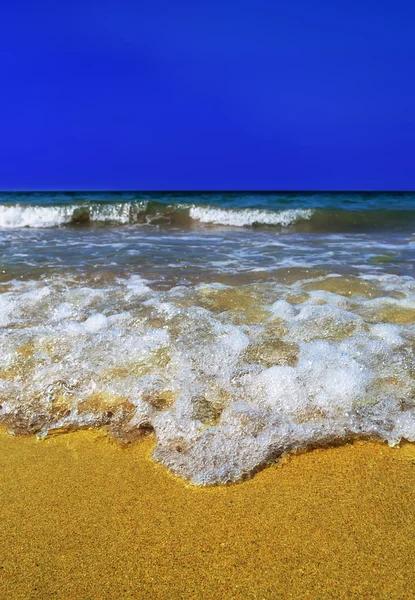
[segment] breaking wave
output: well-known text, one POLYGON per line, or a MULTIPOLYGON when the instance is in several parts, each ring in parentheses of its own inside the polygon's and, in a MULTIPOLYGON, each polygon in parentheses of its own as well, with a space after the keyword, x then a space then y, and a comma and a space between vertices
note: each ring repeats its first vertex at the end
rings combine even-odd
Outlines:
POLYGON ((309 209, 292 209, 277 211, 249 209, 231 209, 179 204, 165 205, 160 203, 143 201, 144 202, 96 203, 81 205, 77 204, 57 206, 9 205, 0 205, 0 228, 44 228, 68 225, 94 224, 109 225, 123 225, 139 223, 156 224, 190 225, 194 223, 212 224, 239 227, 261 225, 280 225, 287 228, 302 219, 309 219, 314 212, 309 209))
POLYGON ((115 225, 124 225, 133 222, 134 218, 145 212, 146 203, 125 203, 121 202, 112 204, 73 204, 53 206, 42 206, 18 204, 14 205, 0 205, 0 228, 47 228, 73 224, 80 224, 97 223, 115 225))
POLYGON ((415 227, 415 210, 355 210, 312 208, 263 209, 254 207, 234 208, 192 204, 176 203, 167 204, 162 202, 147 200, 141 201, 107 202, 92 202, 50 205, 20 204, 0 204, 0 228, 8 229, 29 228, 46 228, 68 226, 121 226, 142 224, 164 226, 173 226, 185 228, 196 227, 273 228, 279 230, 306 232, 340 232, 381 229, 409 229, 415 227))
POLYGON ((243 209, 233 210, 222 208, 195 206, 190 209, 189 214, 191 218, 202 223, 228 226, 241 227, 260 225, 280 225, 287 228, 301 220, 309 220, 312 216, 314 211, 311 209, 290 209, 278 211, 274 211, 253 209, 243 209))

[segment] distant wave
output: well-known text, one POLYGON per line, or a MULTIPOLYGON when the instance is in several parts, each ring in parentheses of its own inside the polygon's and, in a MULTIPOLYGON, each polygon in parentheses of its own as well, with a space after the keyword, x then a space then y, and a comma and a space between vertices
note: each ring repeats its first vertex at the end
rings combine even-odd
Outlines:
POLYGON ((380 229, 406 229, 415 227, 415 210, 353 210, 318 208, 292 208, 272 210, 252 207, 242 208, 232 208, 204 205, 177 203, 168 204, 150 200, 120 202, 78 202, 67 204, 0 204, 0 228, 7 229, 30 228, 49 228, 67 226, 118 226, 140 224, 183 227, 215 226, 245 228, 274 228, 280 230, 307 232, 341 232, 380 229))
POLYGON ((287 228, 300 220, 309 220, 315 211, 311 209, 291 209, 276 211, 252 209, 232 209, 195 206, 190 209, 189 214, 192 219, 208 224, 215 224, 228 226, 241 227, 260 225, 280 225, 287 228))
POLYGON ((17 204, 13 205, 0 205, 0 228, 46 228, 67 225, 93 224, 122 225, 138 223, 190 225, 193 221, 197 223, 239 227, 262 225, 289 227, 301 219, 310 219, 314 211, 310 209, 291 209, 275 211, 252 209, 232 209, 180 204, 166 205, 160 203, 144 201, 140 202, 75 204, 56 206, 41 206, 17 204))
POLYGON ((125 203, 121 202, 112 204, 73 204, 52 206, 28 205, 21 204, 11 205, 0 205, 0 228, 22 228, 26 227, 37 228, 47 228, 65 225, 88 223, 92 222, 105 224, 122 225, 131 223, 134 215, 144 211, 146 203, 125 203))

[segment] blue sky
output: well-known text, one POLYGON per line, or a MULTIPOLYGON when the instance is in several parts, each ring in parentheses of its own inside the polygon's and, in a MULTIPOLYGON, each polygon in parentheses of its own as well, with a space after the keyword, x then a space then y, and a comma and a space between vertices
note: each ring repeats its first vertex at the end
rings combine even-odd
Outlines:
POLYGON ((355 1, 341 2, 297 1, 285 2, 271 1, 239 2, 141 1, 29 2, 9 0, 2 5, 0 69, 0 189, 285 189, 415 189, 415 37, 413 33, 415 9, 409 2, 355 1))

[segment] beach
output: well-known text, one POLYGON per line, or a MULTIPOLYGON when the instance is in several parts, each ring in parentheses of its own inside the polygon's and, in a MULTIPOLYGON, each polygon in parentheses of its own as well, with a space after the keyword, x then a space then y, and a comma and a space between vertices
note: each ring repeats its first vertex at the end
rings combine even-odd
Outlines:
POLYGON ((199 598, 320 598, 411 598, 415 593, 415 505, 415 446, 408 444, 394 450, 383 444, 362 442, 335 448, 315 450, 288 458, 257 473, 253 479, 236 485, 202 488, 186 484, 150 459, 155 440, 150 437, 128 447, 120 447, 99 431, 80 431, 39 441, 32 437, 15 438, 2 433, 0 437, 0 500, 2 523, 0 532, 1 564, 0 595, 4 598, 98 598, 176 599, 199 598))
POLYGON ((0 598, 134 598, 163 599, 196 598, 408 598, 414 596, 415 372, 415 194, 393 193, 43 193, 0 194, 0 435, 1 565, 0 598))

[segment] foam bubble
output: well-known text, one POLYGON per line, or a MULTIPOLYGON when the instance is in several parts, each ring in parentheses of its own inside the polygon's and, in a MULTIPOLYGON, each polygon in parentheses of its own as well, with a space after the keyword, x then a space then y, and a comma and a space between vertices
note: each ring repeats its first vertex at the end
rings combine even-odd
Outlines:
POLYGON ((108 319, 102 314, 96 314, 92 315, 85 320, 83 324, 84 329, 90 333, 94 333, 100 330, 107 328, 108 324, 108 319))

